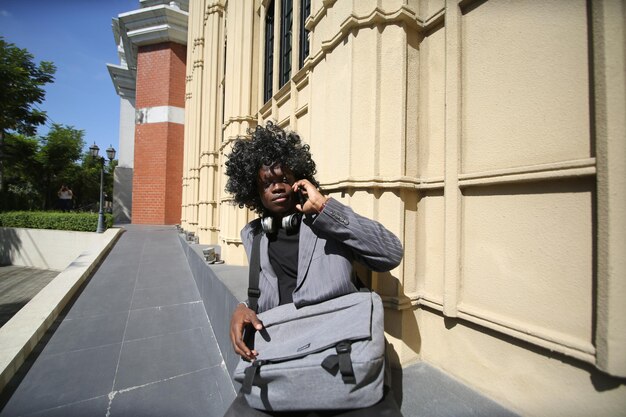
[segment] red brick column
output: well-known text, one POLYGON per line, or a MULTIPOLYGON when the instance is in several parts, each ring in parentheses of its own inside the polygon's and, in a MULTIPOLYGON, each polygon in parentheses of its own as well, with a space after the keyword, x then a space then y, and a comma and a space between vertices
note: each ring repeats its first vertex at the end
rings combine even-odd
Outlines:
POLYGON ((136 107, 139 115, 136 122, 135 133, 132 224, 176 224, 180 222, 182 198, 183 143, 184 125, 179 121, 174 122, 167 117, 152 117, 151 109, 158 108, 160 114, 167 114, 167 108, 184 109, 186 52, 186 46, 170 42, 140 47, 137 56, 136 107))

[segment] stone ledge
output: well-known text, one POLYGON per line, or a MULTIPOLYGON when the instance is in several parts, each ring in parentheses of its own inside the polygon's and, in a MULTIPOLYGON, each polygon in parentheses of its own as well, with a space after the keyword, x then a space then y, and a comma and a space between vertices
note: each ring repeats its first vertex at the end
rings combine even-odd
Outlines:
MULTIPOLYGON (((231 346, 229 333, 230 319, 233 310, 240 301, 246 298, 247 290, 247 266, 237 266, 225 264, 208 265, 204 260, 201 249, 208 247, 207 245, 190 244, 185 239, 184 235, 179 235, 182 248, 186 255, 195 281, 217 341, 234 389, 238 390, 232 378, 234 370, 238 362, 239 358, 234 352, 231 346)), ((215 247, 217 253, 219 253, 219 247, 215 247)))

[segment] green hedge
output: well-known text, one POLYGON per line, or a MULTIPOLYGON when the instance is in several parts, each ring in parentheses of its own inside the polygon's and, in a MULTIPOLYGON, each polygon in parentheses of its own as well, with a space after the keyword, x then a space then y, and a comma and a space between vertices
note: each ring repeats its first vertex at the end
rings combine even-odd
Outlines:
MULTIPOLYGON (((0 227, 30 228, 37 229, 47 229, 94 232, 97 230, 98 217, 98 213, 74 213, 52 212, 17 211, 11 212, 0 212, 0 227)), ((105 229, 113 226, 113 218, 111 214, 105 214, 105 229)))

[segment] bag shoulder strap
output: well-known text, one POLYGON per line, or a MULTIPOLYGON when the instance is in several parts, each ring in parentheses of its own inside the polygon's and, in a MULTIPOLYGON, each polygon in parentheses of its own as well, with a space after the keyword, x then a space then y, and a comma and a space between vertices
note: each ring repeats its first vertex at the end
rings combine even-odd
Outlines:
POLYGON ((254 236, 252 246, 249 270, 248 302, 248 307, 256 313, 258 310, 258 300, 260 296, 259 284, 260 264, 260 241, 263 233, 259 233, 254 236))

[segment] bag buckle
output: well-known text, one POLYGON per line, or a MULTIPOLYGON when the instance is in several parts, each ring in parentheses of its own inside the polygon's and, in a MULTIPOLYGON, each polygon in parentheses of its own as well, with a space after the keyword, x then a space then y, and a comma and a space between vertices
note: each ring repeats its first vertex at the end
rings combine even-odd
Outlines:
POLYGON ((337 354, 331 354, 324 359, 321 365, 323 368, 334 376, 338 370, 341 370, 342 375, 347 375, 354 374, 352 367, 350 354, 351 352, 351 343, 347 341, 340 341, 335 347, 337 354))
POLYGON ((249 394, 251 393, 254 380, 259 371, 260 367, 266 364, 268 361, 260 360, 255 360, 250 366, 245 369, 244 374, 244 379, 242 385, 242 392, 245 394, 249 394))
POLYGON ((261 293, 259 289, 253 288, 248 288, 248 297, 251 298, 259 298, 261 293))
POLYGON ((350 343, 346 341, 342 341, 336 345, 336 349, 337 353, 342 354, 351 352, 351 345, 350 343))

